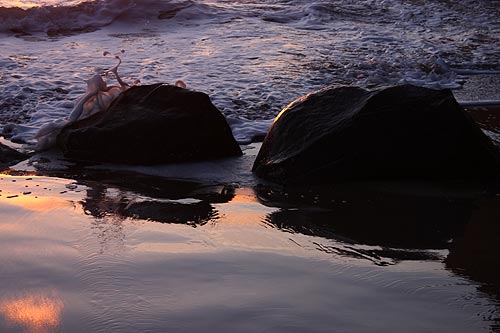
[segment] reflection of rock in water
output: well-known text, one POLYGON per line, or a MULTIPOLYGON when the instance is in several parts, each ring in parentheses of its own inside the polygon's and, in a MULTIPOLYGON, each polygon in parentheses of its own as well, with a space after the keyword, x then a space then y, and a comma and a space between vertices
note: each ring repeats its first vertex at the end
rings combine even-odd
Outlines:
POLYGON ((0 143, 0 170, 4 170, 6 167, 14 164, 27 158, 28 158, 28 156, 0 143))
MULTIPOLYGON (((477 203, 477 207, 473 212, 471 219, 465 228, 465 232, 461 236, 456 238, 451 246, 450 253, 445 262, 448 268, 459 274, 465 275, 483 284, 480 289, 493 295, 500 300, 500 198, 493 198, 491 199, 484 199, 477 203)), ((499 326, 500 324, 500 318, 497 318, 499 326)))
POLYGON ((217 211, 213 208, 212 203, 221 203, 230 201, 234 195, 234 191, 231 186, 215 185, 204 185, 193 182, 174 180, 135 174, 119 175, 114 174, 108 179, 101 174, 91 176, 91 180, 85 180, 84 184, 88 186, 87 197, 82 203, 84 209, 88 214, 98 218, 110 217, 116 219, 134 218, 159 222, 189 224, 195 226, 204 224, 217 217, 217 211))
POLYGON ((265 204, 285 208, 270 215, 270 221, 280 228, 290 229, 302 233, 341 240, 349 242, 395 248, 428 249, 443 249, 448 247, 450 239, 468 222, 472 208, 472 198, 462 197, 452 197, 427 193, 414 194, 410 191, 402 193, 375 190, 355 185, 351 188, 319 192, 288 191, 287 193, 261 188, 257 191, 259 197, 265 204), (292 206, 293 210, 285 209, 292 206))
POLYGON ((293 190, 266 186, 259 186, 256 191, 259 199, 266 205, 283 208, 268 215, 268 222, 281 230, 337 240, 340 246, 331 248, 318 244, 318 250, 330 252, 345 256, 367 259, 379 265, 384 265, 403 260, 440 260, 443 258, 432 249, 449 249, 450 253, 445 260, 446 267, 458 274, 466 276, 480 283, 479 289, 500 299, 500 252, 498 248, 500 241, 500 199, 496 197, 481 197, 478 193, 440 190, 436 191, 424 191, 412 188, 405 192, 379 191, 357 185, 328 191, 293 190))

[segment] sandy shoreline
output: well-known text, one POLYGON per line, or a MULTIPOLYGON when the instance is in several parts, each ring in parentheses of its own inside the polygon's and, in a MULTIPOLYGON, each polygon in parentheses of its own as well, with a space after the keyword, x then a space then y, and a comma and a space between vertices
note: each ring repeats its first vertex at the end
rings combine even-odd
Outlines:
POLYGON ((500 106, 500 74, 476 74, 474 75, 468 75, 465 83, 462 89, 458 89, 453 91, 455 98, 459 101, 471 101, 494 100, 499 101, 500 106))

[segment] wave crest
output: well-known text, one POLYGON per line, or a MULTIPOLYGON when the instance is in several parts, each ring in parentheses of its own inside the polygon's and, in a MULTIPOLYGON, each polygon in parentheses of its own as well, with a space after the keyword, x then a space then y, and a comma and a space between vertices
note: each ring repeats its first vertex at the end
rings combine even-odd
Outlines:
POLYGON ((45 32, 49 35, 54 35, 78 32, 91 31, 110 24, 120 15, 134 6, 133 1, 127 0, 105 0, 103 1, 91 1, 83 2, 73 6, 46 6, 23 9, 16 7, 8 8, 0 7, 0 31, 7 32, 25 33, 36 32, 45 32))
POLYGON ((44 32, 50 35, 62 35, 93 31, 105 26, 109 25, 118 20, 137 22, 154 18, 164 19, 172 18, 180 11, 190 7, 194 3, 190 1, 178 2, 148 0, 144 1, 126 0, 96 0, 82 2, 72 5, 53 5, 34 7, 25 9, 18 7, 0 7, 0 32, 29 33, 44 32))

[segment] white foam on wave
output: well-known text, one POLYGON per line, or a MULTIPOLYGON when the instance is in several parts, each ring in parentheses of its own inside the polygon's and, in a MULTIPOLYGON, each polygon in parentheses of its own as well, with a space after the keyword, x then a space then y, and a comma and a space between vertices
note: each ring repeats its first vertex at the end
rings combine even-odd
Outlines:
POLYGON ((234 137, 239 144, 248 144, 252 142, 257 141, 262 138, 266 135, 274 119, 263 119, 251 120, 241 116, 229 115, 226 119, 231 128, 234 137))
MULTIPOLYGON (((96 74, 86 82, 87 86, 85 94, 76 101, 73 109, 67 120, 52 122, 46 124, 35 134, 34 138, 37 142, 33 149, 38 150, 44 150, 49 149, 56 145, 57 137, 63 128, 68 125, 79 120, 85 119, 97 113, 105 112, 116 98, 123 92, 130 88, 130 85, 124 82, 118 74, 118 69, 122 61, 118 55, 114 56, 119 62, 110 70, 105 74, 113 74, 120 86, 108 86, 106 82, 101 75, 96 74)), ((103 55, 112 55, 106 50, 103 55)), ((180 81, 185 86, 184 82, 180 81)))
POLYGON ((70 5, 74 5, 84 1, 85 0, 81 0, 65 1, 63 2, 59 0, 38 0, 20 1, 4 0, 0 0, 0 7, 10 8, 15 7, 26 9, 36 7, 50 6, 59 5, 63 4, 67 6, 70 5))
MULTIPOLYGON (((328 56, 336 62, 328 64, 345 77, 338 83, 368 86, 376 86, 407 83, 432 88, 457 89, 461 87, 463 74, 477 74, 475 67, 479 64, 497 63, 500 31, 500 8, 487 1, 473 1, 467 0, 459 2, 425 1, 425 2, 386 0, 382 1, 364 0, 353 1, 349 0, 335 2, 319 0, 315 1, 293 0, 289 6, 283 6, 277 10, 265 12, 262 16, 262 20, 276 24, 280 24, 295 28, 325 30, 325 37, 319 31, 317 39, 322 38, 333 46, 328 56), (470 69, 466 68, 454 70, 456 64, 467 64, 470 69)), ((320 59, 326 58, 322 52, 320 59)))
POLYGON ((355 3, 351 1, 344 1, 340 3, 328 1, 314 1, 294 0, 292 5, 288 4, 269 12, 265 12, 262 17, 264 21, 288 24, 298 28, 310 30, 329 30, 332 23, 336 24, 340 22, 354 20, 360 22, 366 22, 375 20, 386 12, 385 7, 381 2, 375 4, 370 1, 359 1, 355 3))
POLYGON ((92 1, 73 4, 41 6, 26 9, 16 8, 0 8, 0 32, 21 32, 25 33, 34 32, 46 32, 49 34, 61 34, 91 30, 111 24, 121 14, 134 7, 134 2, 127 0, 104 0, 100 1, 92 1))
MULTIPOLYGON (((12 142, 26 144, 25 149, 46 150, 55 145, 57 135, 63 127, 77 120, 86 118, 98 112, 104 112, 119 93, 123 92, 131 86, 121 79, 117 71, 122 59, 115 55, 118 60, 118 64, 101 75, 96 73, 81 85, 88 85, 85 93, 72 101, 64 101, 54 105, 39 104, 27 124, 5 124, 0 127, 0 133, 9 137, 12 142), (104 74, 112 74, 121 86, 107 86, 107 82, 103 78, 104 74)), ((253 120, 240 116, 229 114, 226 119, 238 144, 247 144, 262 139, 266 134, 271 124, 274 119, 263 119, 253 120)), ((178 79, 174 84, 187 89, 186 83, 178 79)), ((106 50, 103 56, 110 55, 106 50)))
POLYGON ((190 20, 206 17, 210 13, 209 6, 197 4, 189 0, 180 2, 165 0, 95 0, 91 1, 59 1, 43 2, 39 1, 31 2, 19 7, 2 6, 0 1, 0 32, 30 33, 37 32, 45 32, 50 35, 60 35, 91 31, 111 24, 116 21, 121 21, 133 24, 140 24, 147 21, 167 17, 173 17, 183 10, 187 10, 183 19, 190 20))

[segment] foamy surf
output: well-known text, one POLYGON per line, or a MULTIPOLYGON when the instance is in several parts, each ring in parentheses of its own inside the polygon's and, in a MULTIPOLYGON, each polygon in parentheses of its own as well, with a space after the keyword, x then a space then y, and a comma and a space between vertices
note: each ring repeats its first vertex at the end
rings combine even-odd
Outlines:
MULTIPOLYGON (((15 142, 26 143, 46 124, 67 119, 79 97, 85 93, 85 82, 96 73, 103 73, 111 68, 109 61, 101 59, 102 51, 126 49, 124 76, 140 79, 142 83, 173 82, 179 78, 189 83, 190 88, 206 92, 227 118, 238 141, 246 143, 263 136, 272 120, 285 105, 303 95, 329 85, 357 85, 368 88, 407 83, 432 88, 461 89, 469 76, 479 73, 498 73, 498 46, 500 42, 499 7, 490 1, 450 3, 439 1, 420 2, 387 0, 381 3, 372 1, 288 1, 274 0, 263 3, 230 1, 112 0, 82 2, 52 1, 43 2, 34 0, 21 9, 6 1, 0 2, 0 30, 6 42, 0 52, 0 134, 15 142)), ((494 100, 497 96, 484 96, 483 99, 494 100)))
MULTIPOLYGON (((28 33, 44 32, 51 36, 60 35, 66 35, 89 32, 109 25, 116 21, 131 24, 140 24, 149 20, 173 18, 180 11, 194 5, 191 1, 178 2, 165 0, 158 1, 148 0, 144 1, 126 0, 95 0, 93 1, 70 1, 30 2, 11 6, 9 1, 0 2, 0 32, 30 34, 28 33)), ((193 16, 187 18, 197 18, 193 16)))
POLYGON ((45 32, 50 35, 65 34, 79 32, 87 32, 110 24, 122 14, 132 8, 134 4, 127 0, 104 0, 106 1, 75 2, 67 4, 60 4, 36 6, 24 9, 17 7, 0 7, 0 31, 5 32, 27 33, 34 32, 45 32))

